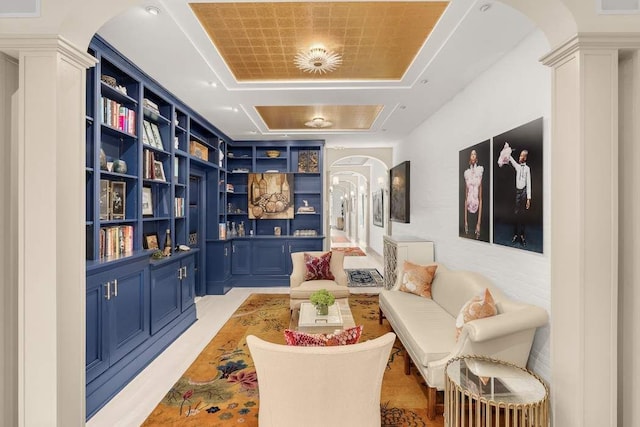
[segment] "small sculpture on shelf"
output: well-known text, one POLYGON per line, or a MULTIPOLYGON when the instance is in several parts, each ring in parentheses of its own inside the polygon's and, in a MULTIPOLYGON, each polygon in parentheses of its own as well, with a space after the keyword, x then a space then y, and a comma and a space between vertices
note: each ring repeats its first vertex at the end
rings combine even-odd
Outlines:
POLYGON ((304 206, 300 206, 297 211, 297 213, 301 214, 310 213, 315 213, 315 209, 313 206, 309 206, 308 202, 307 200, 303 200, 304 206))

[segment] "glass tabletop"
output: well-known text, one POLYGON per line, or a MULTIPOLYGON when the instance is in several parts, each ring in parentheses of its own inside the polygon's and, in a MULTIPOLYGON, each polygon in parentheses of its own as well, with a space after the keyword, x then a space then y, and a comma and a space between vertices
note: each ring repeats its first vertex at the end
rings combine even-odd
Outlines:
POLYGON ((543 400, 547 395, 547 389, 540 379, 525 369, 505 362, 474 356, 468 356, 452 360, 447 366, 446 374, 450 380, 464 391, 481 398, 499 401, 509 404, 530 404, 543 400))

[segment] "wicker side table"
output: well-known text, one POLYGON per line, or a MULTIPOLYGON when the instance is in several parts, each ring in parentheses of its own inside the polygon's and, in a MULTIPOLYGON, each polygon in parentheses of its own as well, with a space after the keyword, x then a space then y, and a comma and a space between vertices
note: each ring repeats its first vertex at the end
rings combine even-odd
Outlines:
POLYGON ((449 360, 445 370, 445 427, 549 427, 549 390, 545 383, 535 374, 510 363, 480 356, 464 356, 449 360))

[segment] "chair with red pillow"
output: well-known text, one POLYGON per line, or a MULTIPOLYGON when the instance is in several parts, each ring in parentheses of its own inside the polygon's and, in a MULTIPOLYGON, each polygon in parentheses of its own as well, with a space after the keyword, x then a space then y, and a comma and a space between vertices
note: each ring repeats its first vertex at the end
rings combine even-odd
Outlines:
POLYGON ((308 301, 312 293, 321 289, 327 289, 337 299, 348 298, 349 294, 348 283, 348 279, 343 267, 344 259, 344 253, 337 251, 329 251, 327 252, 315 251, 309 252, 296 252, 291 254, 293 269, 290 278, 290 306, 292 310, 299 307, 301 302, 308 301))
POLYGON ((396 335, 390 332, 380 337, 356 344, 325 347, 302 347, 277 344, 265 341, 251 334, 246 339, 257 373, 259 397, 259 427, 326 427, 381 426, 380 404, 382 380, 396 335))

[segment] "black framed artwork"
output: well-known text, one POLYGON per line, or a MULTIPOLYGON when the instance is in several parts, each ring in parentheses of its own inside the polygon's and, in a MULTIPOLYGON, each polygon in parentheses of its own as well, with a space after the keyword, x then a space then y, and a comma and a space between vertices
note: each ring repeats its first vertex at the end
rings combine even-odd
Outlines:
POLYGON ((391 168, 390 172, 390 220, 405 223, 410 223, 410 161, 406 161, 391 168))
POLYGON ((543 251, 543 118, 539 118, 493 137, 493 158, 494 162, 493 177, 493 243, 539 253, 543 251))
POLYGON ((373 225, 380 227, 384 227, 384 216, 383 211, 384 213, 383 205, 384 207, 383 198, 383 190, 378 190, 372 194, 372 211, 373 225))

